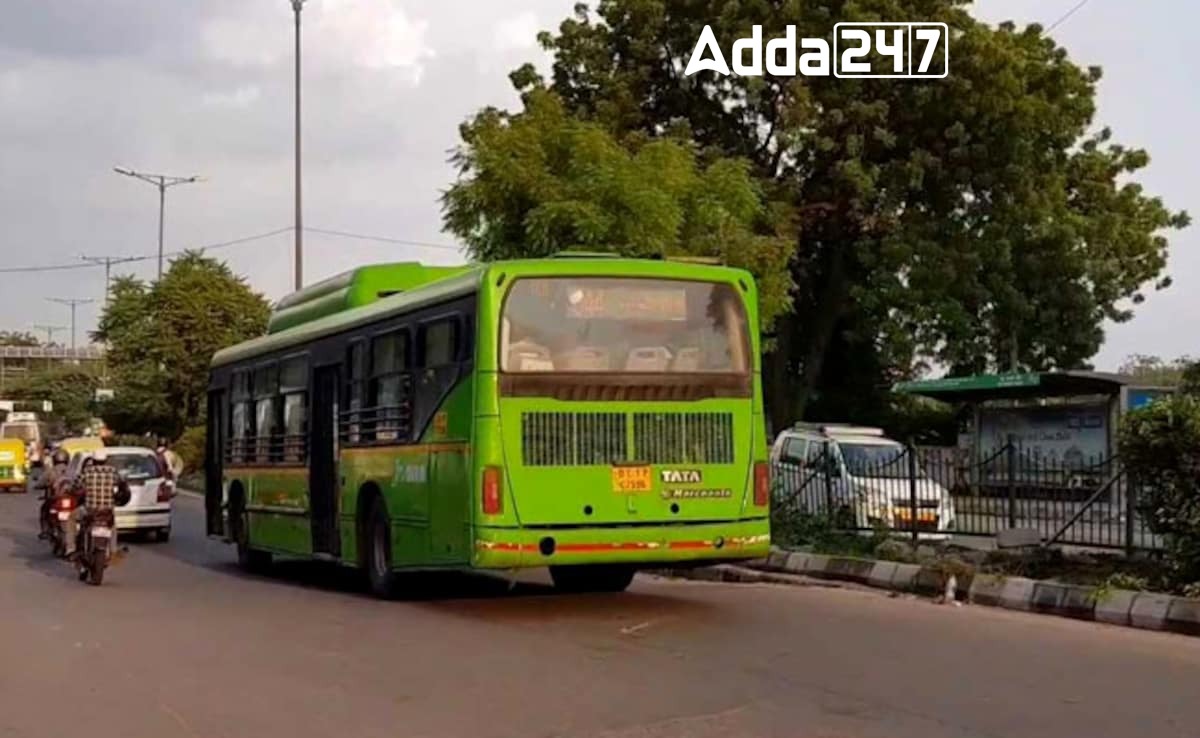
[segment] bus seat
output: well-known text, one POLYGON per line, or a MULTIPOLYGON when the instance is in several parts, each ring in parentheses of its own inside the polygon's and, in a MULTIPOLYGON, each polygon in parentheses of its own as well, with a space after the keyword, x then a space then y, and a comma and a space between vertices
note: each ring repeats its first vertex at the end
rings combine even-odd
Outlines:
POLYGON ((552 371, 554 366, 549 350, 545 347, 529 341, 523 340, 509 347, 507 366, 510 370, 523 372, 552 371))
POLYGON ((625 371, 654 372, 666 372, 670 364, 671 356, 670 350, 663 346, 638 347, 630 351, 625 366, 625 371))
POLYGON ((677 353, 671 366, 671 370, 675 372, 692 372, 699 371, 700 367, 700 363, 701 353, 699 348, 691 347, 680 349, 677 353))
POLYGON ((582 346, 560 355, 560 359, 557 363, 562 369, 577 371, 604 371, 610 369, 610 358, 609 353, 605 348, 590 346, 582 346))

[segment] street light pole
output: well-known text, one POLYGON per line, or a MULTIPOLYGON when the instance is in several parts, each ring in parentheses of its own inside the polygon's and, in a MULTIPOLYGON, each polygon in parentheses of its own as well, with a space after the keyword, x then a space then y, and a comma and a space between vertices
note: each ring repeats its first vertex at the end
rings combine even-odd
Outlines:
MULTIPOLYGON (((111 269, 113 265, 135 261, 139 260, 139 257, 88 256, 85 255, 80 257, 83 261, 99 265, 105 266, 105 288, 104 293, 106 306, 110 300, 110 289, 111 269)), ((160 226, 160 244, 162 234, 160 226)), ((160 268, 160 277, 161 275, 161 266, 160 268)))
POLYGON ((44 330, 46 333, 46 344, 49 345, 53 343, 53 337, 54 333, 64 329, 64 327, 60 326, 40 324, 35 324, 32 328, 39 330, 44 330))
POLYGON ((49 301, 69 306, 71 310, 71 350, 73 353, 76 349, 76 309, 78 305, 91 303, 95 301, 91 299, 57 298, 47 298, 49 301))
POLYGON ((305 0, 291 0, 294 15, 295 37, 295 57, 294 90, 295 102, 294 139, 294 177, 295 210, 294 219, 294 289, 299 290, 303 286, 302 267, 303 226, 302 221, 302 192, 301 175, 302 171, 301 146, 301 13, 305 0))
POLYGON ((153 184, 158 189, 160 203, 158 229, 158 246, 157 277, 161 280, 163 269, 164 245, 165 193, 168 188, 178 185, 203 181, 200 176, 179 177, 157 174, 143 173, 120 167, 114 167, 115 172, 153 184))

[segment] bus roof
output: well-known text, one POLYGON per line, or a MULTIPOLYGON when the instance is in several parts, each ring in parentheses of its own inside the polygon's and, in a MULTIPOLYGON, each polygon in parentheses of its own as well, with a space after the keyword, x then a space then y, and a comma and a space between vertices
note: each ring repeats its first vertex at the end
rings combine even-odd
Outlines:
MULTIPOLYGON (((396 313, 407 311, 475 292, 486 275, 513 272, 521 276, 582 276, 590 274, 656 277, 710 281, 752 280, 748 272, 740 269, 696 263, 689 260, 628 258, 572 254, 570 258, 552 258, 502 261, 448 268, 452 275, 432 280, 408 290, 385 296, 378 296, 372 301, 316 315, 313 319, 287 326, 279 325, 278 330, 217 352, 212 361, 213 368, 223 366, 306 343, 313 340, 374 322, 396 313)), ((284 310, 303 306, 307 300, 320 299, 320 293, 329 294, 346 287, 347 275, 341 275, 281 299, 276 305, 284 310)))

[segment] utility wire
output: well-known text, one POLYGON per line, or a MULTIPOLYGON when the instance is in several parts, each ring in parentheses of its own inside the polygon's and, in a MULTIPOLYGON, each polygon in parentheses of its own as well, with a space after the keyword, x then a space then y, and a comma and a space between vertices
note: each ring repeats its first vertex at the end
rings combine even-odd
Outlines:
POLYGON ((303 231, 332 236, 336 236, 354 239, 380 242, 419 247, 458 251, 462 251, 460 247, 448 244, 436 243, 369 235, 319 228, 305 227, 303 231))
POLYGON ((1088 4, 1091 0, 1082 0, 1074 6, 1044 30, 1046 34, 1052 31, 1072 16, 1078 11, 1088 4))
MULTIPOLYGON (((371 235, 328 229, 305 227, 304 231, 323 235, 417 247, 461 252, 462 248, 450 244, 438 243, 371 235)), ((206 252, 230 247, 260 240, 288 233, 294 230, 292 225, 272 230, 225 241, 189 247, 166 253, 165 256, 178 256, 190 251, 206 252)), ((84 269, 92 269, 104 266, 104 260, 95 262, 71 263, 66 264, 0 267, 0 273, 31 273, 68 271, 84 269)), ((142 262, 158 259, 158 254, 147 254, 120 258, 122 262, 142 262)), ((112 257, 113 264, 117 263, 116 257, 112 257)))

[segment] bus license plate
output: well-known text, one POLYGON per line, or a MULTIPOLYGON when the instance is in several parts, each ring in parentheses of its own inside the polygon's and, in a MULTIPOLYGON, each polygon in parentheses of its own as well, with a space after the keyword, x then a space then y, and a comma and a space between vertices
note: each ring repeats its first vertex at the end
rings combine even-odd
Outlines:
POLYGON ((625 494, 650 492, 652 488, 652 474, 649 466, 618 466, 612 468, 612 485, 614 493, 625 494))

